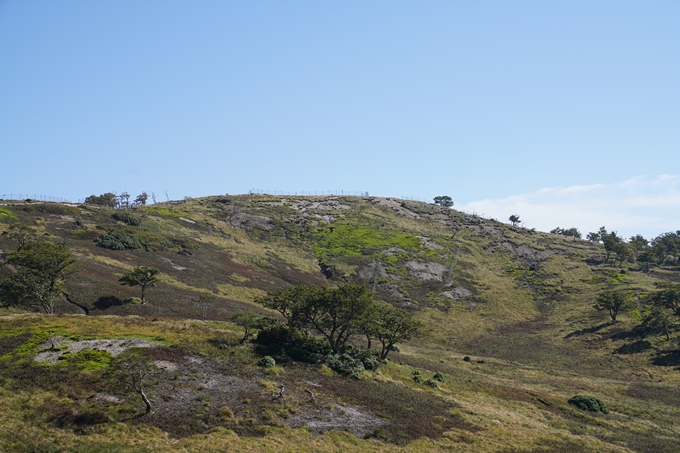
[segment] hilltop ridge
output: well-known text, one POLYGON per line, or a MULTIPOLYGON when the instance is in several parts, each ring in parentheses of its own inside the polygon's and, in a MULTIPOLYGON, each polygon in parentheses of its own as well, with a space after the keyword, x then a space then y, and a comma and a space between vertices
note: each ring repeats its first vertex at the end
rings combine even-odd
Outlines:
MULTIPOLYGON (((1 319, 0 360, 9 361, 49 340, 52 331, 66 338, 64 345, 80 336, 106 338, 134 335, 144 340, 163 338, 154 358, 172 363, 187 392, 202 392, 230 407, 240 425, 219 419, 217 412, 174 432, 169 420, 155 414, 150 424, 198 446, 196 435, 217 427, 232 428, 244 445, 262 445, 253 437, 259 426, 269 426, 265 439, 298 438, 297 426, 316 426, 302 403, 305 382, 317 382, 330 412, 317 417, 342 418, 336 404, 346 402, 351 433, 374 438, 354 444, 357 449, 409 445, 416 450, 503 451, 513 445, 521 451, 675 451, 680 431, 672 421, 678 414, 676 334, 671 332, 671 341, 644 329, 641 322, 650 305, 642 296, 654 292, 660 283, 680 281, 675 265, 656 266, 650 273, 636 263, 608 261, 602 244, 514 226, 428 203, 371 196, 279 196, 250 194, 207 197, 135 207, 126 212, 103 206, 30 202, 1 204, 0 233, 16 222, 35 228, 42 240, 65 244, 75 257, 78 273, 66 280, 65 297, 56 306, 57 317, 35 316, 13 307, 1 319), (350 283, 368 286, 377 298, 413 313, 426 325, 421 337, 401 345, 390 362, 356 382, 310 366, 283 365, 280 376, 265 375, 255 364, 253 346, 228 346, 239 330, 228 321, 234 314, 246 310, 273 316, 253 300, 269 291, 293 285, 335 285, 350 283), (202 379, 232 379, 261 408, 261 412, 222 394, 190 387, 191 361, 186 357, 200 357, 202 379), (161 271, 161 282, 147 292, 147 304, 134 303, 138 290, 119 285, 121 275, 137 266, 151 266, 161 271), (592 306, 601 292, 611 289, 635 294, 635 302, 614 324, 592 306), (273 391, 276 379, 284 380, 295 395, 286 415, 261 421, 262 413, 273 410, 261 394, 273 391), (582 415, 565 401, 580 391, 595 394, 609 405, 612 415, 582 415), (411 432, 405 428, 410 422, 395 415, 403 409, 401 401, 409 401, 419 417, 427 418, 427 426, 411 432), (424 388, 410 377, 414 372, 446 374, 446 381, 434 389, 424 388), (400 394, 387 401, 368 391, 375 384, 400 394), (196 300, 205 290, 215 295, 205 315, 196 300), (439 407, 430 421, 426 406, 439 407), (250 429, 243 424, 252 417, 258 420, 250 429), (22 346, 17 338, 31 338, 22 346)), ((6 404, 17 404, 16 395, 34 391, 15 374, 3 376, 6 404)), ((332 433, 299 441, 308 447, 351 442, 332 433)), ((125 438, 138 436, 136 424, 115 427, 125 438)), ((0 250, 11 251, 16 246, 7 236, 0 236, 0 250)), ((0 280, 15 271, 5 264, 0 267, 0 280)), ((46 430, 69 430, 46 420, 46 430)), ((89 436, 110 425, 94 423, 89 436)), ((42 391, 60 393, 43 382, 42 391)), ((180 408, 166 402, 168 414, 180 408)), ((147 442, 158 442, 156 434, 148 434, 147 442)), ((161 386, 158 394, 172 391, 161 386)), ((16 427, 18 418, 6 421, 16 427)))

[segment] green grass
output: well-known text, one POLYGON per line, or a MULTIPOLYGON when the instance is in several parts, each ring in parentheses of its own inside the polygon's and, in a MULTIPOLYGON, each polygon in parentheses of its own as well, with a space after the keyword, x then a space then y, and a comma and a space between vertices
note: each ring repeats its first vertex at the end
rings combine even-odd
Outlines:
POLYGON ((16 214, 15 214, 10 210, 9 209, 0 207, 0 219, 18 220, 18 218, 16 214))
POLYGON ((168 217, 188 217, 190 214, 187 212, 171 210, 171 209, 160 207, 149 207, 144 210, 149 214, 153 214, 168 217))
POLYGON ((414 236, 404 233, 390 232, 380 231, 359 225, 336 225, 328 228, 319 233, 320 241, 313 246, 317 254, 325 257, 330 256, 360 256, 365 253, 367 249, 374 252, 379 250, 386 249, 393 247, 410 248, 416 248, 420 246, 420 241, 414 236))

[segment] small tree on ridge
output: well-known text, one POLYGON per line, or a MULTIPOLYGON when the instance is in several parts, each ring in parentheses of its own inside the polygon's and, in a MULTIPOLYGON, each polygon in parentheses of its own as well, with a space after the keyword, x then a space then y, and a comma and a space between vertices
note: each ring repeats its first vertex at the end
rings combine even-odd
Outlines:
POLYGON ((134 268, 131 272, 129 272, 123 275, 119 280, 123 285, 136 286, 141 286, 141 298, 142 304, 145 304, 145 291, 147 287, 153 287, 159 280, 158 276, 160 272, 158 269, 151 267, 146 267, 142 266, 134 268))

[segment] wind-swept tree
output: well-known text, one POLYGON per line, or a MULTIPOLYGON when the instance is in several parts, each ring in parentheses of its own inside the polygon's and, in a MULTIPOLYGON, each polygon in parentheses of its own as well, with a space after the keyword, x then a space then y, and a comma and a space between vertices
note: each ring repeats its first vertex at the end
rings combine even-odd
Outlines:
POLYGON ((71 266, 76 262, 67 246, 45 242, 31 242, 26 244, 18 251, 7 254, 7 262, 20 268, 19 270, 0 283, 0 300, 7 305, 38 305, 46 314, 53 314, 55 301, 63 294, 63 283, 66 278, 77 271, 71 266))
POLYGON ((452 197, 444 195, 446 196, 438 196, 434 197, 433 202, 434 200, 434 204, 444 207, 451 207, 455 204, 453 202, 452 197))
POLYGON ((659 285, 660 289, 649 296, 650 300, 658 307, 664 307, 670 309, 676 316, 680 316, 680 284, 668 283, 663 283, 659 285))
POLYGON ((123 275, 119 280, 123 285, 136 286, 141 286, 141 298, 142 304, 145 304, 145 292, 146 288, 155 286, 156 283, 160 281, 159 276, 160 272, 158 269, 151 267, 146 267, 142 266, 140 267, 136 267, 131 271, 123 275))
POLYGON ((659 306, 655 306, 646 318, 644 323, 650 331, 663 332, 667 340, 670 340, 670 331, 674 328, 677 323, 676 319, 665 307, 659 306))
POLYGON ((294 327, 300 327, 304 320, 304 308, 310 299, 317 296, 320 290, 314 287, 306 285, 295 285, 297 286, 288 287, 268 292, 267 296, 263 297, 256 297, 255 302, 260 304, 267 308, 273 309, 279 312, 286 320, 289 326, 294 327))
POLYGON ((372 294, 367 287, 347 284, 334 288, 315 288, 310 286, 300 285, 270 292, 267 297, 255 299, 264 306, 277 310, 286 318, 289 326, 296 328, 309 328, 313 329, 326 338, 334 354, 345 352, 347 342, 351 336, 359 331, 363 318, 373 303, 372 294))
POLYGON ((385 359, 395 344, 408 340, 419 334, 422 328, 422 323, 415 319, 412 314, 402 309, 397 308, 385 303, 376 303, 362 324, 362 330, 369 340, 368 348, 370 349, 370 340, 373 338, 381 342, 382 348, 380 354, 380 359, 385 359))
POLYGON ((565 229, 558 227, 550 231, 550 233, 555 234, 557 234, 569 237, 573 237, 575 239, 573 240, 580 239, 582 237, 581 233, 578 229, 574 227, 566 229, 565 229))
POLYGON ((94 194, 85 198, 84 202, 87 204, 91 204, 109 207, 111 208, 115 208, 117 204, 117 197, 114 193, 108 192, 98 196, 94 195, 94 194))
POLYGON ((649 241, 642 236, 638 234, 629 238, 628 244, 631 250, 634 254, 637 260, 641 253, 642 253, 649 248, 649 241))
POLYGON ((148 196, 147 192, 144 191, 135 198, 134 203, 135 205, 140 206, 144 206, 147 204, 148 196))
POLYGON ((607 290, 600 294, 594 307, 598 310, 607 310, 612 321, 612 322, 616 322, 616 318, 621 311, 629 307, 631 298, 630 294, 628 292, 607 290))
POLYGON ((214 294, 208 291, 202 291, 198 298, 192 298, 192 302, 193 301, 198 304, 198 305, 201 310, 201 320, 205 321, 207 318, 208 311, 213 302, 215 298, 214 294))
POLYGON ((23 247, 28 243, 35 241, 38 237, 38 233, 36 229, 29 226, 18 223, 14 223, 9 226, 8 230, 2 233, 2 235, 13 241, 17 243, 17 252, 20 252, 23 247))
POLYGON ((253 312, 249 311, 243 311, 234 314, 231 318, 231 321, 235 324, 243 328, 244 333, 243 337, 238 341, 241 345, 248 340, 257 330, 259 330, 269 323, 265 319, 253 312))
POLYGON ((519 215, 515 214, 514 214, 509 217, 509 221, 511 222, 513 226, 518 226, 521 221, 519 215))
POLYGON ((615 254, 619 266, 621 266, 624 261, 635 262, 635 255, 629 244, 621 241, 614 244, 611 251, 615 254))
POLYGON ((677 257, 680 253, 680 231, 675 232, 669 232, 661 234, 652 240, 652 247, 660 265, 671 255, 677 257))

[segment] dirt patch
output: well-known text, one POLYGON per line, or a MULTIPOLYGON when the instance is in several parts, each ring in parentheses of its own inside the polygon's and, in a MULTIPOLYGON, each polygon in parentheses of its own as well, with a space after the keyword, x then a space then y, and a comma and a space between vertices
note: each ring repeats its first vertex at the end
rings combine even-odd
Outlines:
POLYGON ((162 260, 168 263, 172 266, 173 269, 178 270, 185 270, 189 268, 178 265, 175 263, 170 259, 165 257, 161 257, 162 260))
POLYGON ((442 282, 448 269, 445 265, 434 262, 428 262, 422 263, 414 261, 409 261, 405 263, 405 265, 411 275, 423 281, 434 280, 442 282))
POLYGON ((399 202, 392 199, 386 198, 374 198, 373 203, 379 206, 386 207, 393 209, 398 215, 404 216, 408 218, 420 220, 421 216, 420 215, 406 208, 399 202))
POLYGON ((228 222, 230 225, 248 230, 256 229, 261 229, 267 231, 273 230, 275 227, 272 222, 272 219, 268 217, 255 215, 243 212, 239 212, 234 214, 229 218, 228 222))
POLYGON ((385 433, 390 442, 402 444, 421 437, 437 438, 452 428, 474 431, 472 427, 462 420, 450 414, 454 404, 443 400, 439 397, 387 382, 363 382, 329 377, 325 377, 320 380, 325 392, 329 391, 358 408, 367 407, 384 422, 380 427, 385 433))
POLYGON ((331 405, 331 408, 318 408, 295 414, 287 421, 287 425, 294 428, 305 426, 309 427, 309 431, 314 434, 322 434, 330 430, 336 430, 345 431, 358 437, 362 437, 373 432, 377 428, 387 425, 388 421, 356 407, 348 406, 331 405))
POLYGON ((301 200, 294 203, 289 207, 301 213, 306 213, 308 210, 313 211, 321 210, 319 211, 327 211, 350 210, 351 208, 350 206, 342 204, 336 199, 331 198, 321 201, 313 201, 301 200))
POLYGON ((75 341, 62 337, 54 337, 37 346, 44 350, 40 352, 33 358, 37 362, 44 362, 52 364, 56 363, 61 356, 68 352, 74 354, 86 349, 105 351, 113 356, 117 356, 130 348, 150 348, 157 347, 157 344, 141 340, 91 340, 75 341))
POLYGON ((387 286, 387 291, 392 298, 405 304, 406 305, 412 305, 412 302, 410 298, 404 295, 396 284, 392 284, 387 286))
POLYGON ((366 266, 360 268, 357 272, 358 276, 364 280, 370 281, 375 277, 385 277, 388 275, 385 267, 381 264, 377 262, 373 262, 366 266))
POLYGON ((560 253, 560 251, 551 249, 541 251, 523 244, 518 246, 516 246, 509 242, 503 242, 494 248, 512 253, 518 260, 533 263, 538 263, 552 256, 560 253))
POLYGON ((460 300, 464 299, 473 295, 472 291, 469 290, 463 287, 456 287, 451 290, 440 293, 439 295, 447 297, 453 300, 460 300))
POLYGON ((428 249, 429 250, 439 250, 444 249, 444 247, 434 242, 431 238, 422 236, 417 236, 421 243, 421 246, 428 249))

